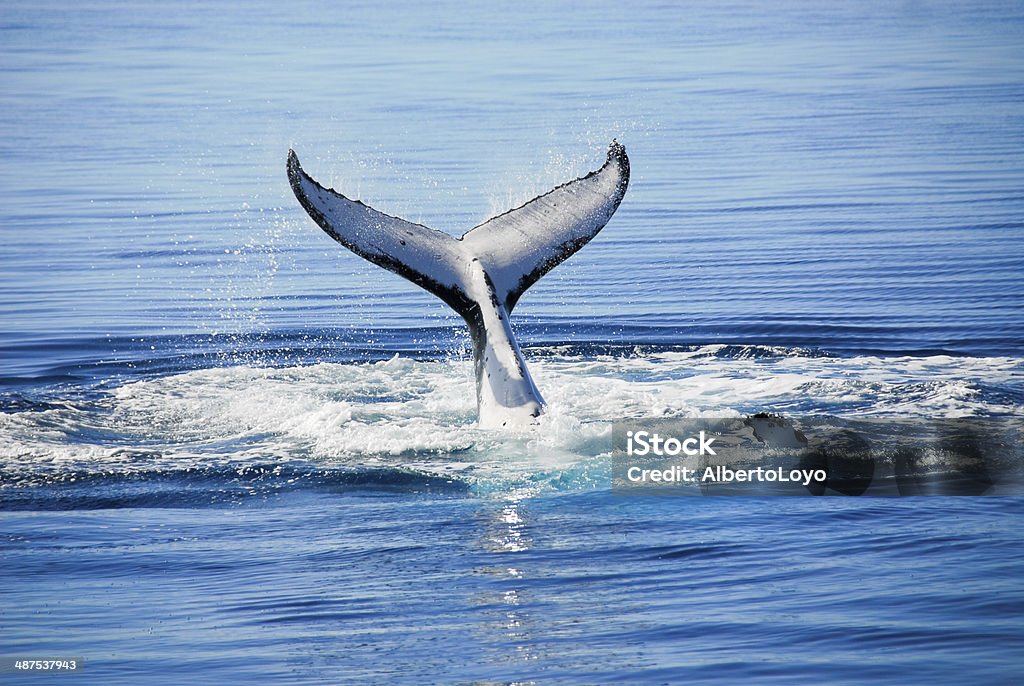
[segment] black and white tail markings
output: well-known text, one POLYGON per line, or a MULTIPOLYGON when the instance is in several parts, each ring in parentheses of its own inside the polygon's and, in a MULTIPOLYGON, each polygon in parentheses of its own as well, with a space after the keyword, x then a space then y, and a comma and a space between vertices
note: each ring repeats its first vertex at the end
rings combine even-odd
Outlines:
POLYGON ((381 212, 319 184, 303 170, 294 151, 289 151, 287 167, 290 184, 301 205, 327 234, 358 255, 409 280, 441 298, 467 321, 472 337, 480 424, 486 427, 519 426, 535 423, 545 404, 533 381, 509 324, 509 317, 523 293, 535 282, 586 244, 605 226, 623 199, 629 180, 629 163, 624 146, 613 140, 603 167, 484 222, 458 238, 381 212))

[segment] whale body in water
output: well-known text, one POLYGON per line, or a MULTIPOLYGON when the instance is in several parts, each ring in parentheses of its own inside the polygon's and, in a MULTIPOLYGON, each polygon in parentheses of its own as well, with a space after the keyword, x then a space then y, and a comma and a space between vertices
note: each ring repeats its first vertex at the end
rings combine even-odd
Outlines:
POLYGON ((629 163, 624 146, 613 140, 603 167, 474 227, 459 238, 381 212, 319 184, 304 171, 294 151, 289 151, 287 167, 290 184, 301 205, 325 232, 348 249, 371 262, 400 275, 442 299, 466 320, 472 339, 480 426, 489 427, 517 427, 536 423, 545 403, 532 379, 509 323, 509 317, 525 290, 592 239, 609 221, 625 194, 629 179, 629 163))

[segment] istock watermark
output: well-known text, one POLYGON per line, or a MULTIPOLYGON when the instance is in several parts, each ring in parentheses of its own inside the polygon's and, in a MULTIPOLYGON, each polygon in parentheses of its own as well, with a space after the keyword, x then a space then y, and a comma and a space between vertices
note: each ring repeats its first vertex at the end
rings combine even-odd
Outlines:
POLYGON ((714 437, 708 438, 705 431, 700 431, 699 435, 680 440, 671 436, 664 438, 655 432, 641 431, 635 432, 630 430, 626 432, 627 440, 627 455, 645 456, 651 454, 659 456, 676 456, 682 454, 689 456, 704 455, 716 455, 712 445, 714 437))
POLYGON ((843 419, 831 417, 787 418, 778 415, 760 414, 747 417, 620 421, 613 426, 613 491, 628 495, 1024 495, 1024 421, 1020 418, 944 419, 843 419))

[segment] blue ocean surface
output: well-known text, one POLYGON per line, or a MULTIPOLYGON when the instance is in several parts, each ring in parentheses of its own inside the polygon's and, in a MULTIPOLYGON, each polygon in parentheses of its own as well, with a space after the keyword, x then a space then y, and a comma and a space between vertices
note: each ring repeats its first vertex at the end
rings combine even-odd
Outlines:
MULTIPOLYGON (((0 14, 0 658, 76 656, 86 665, 68 683, 853 684, 1015 684, 1024 664, 1024 500, 1020 497, 638 497, 613 491, 609 432, 614 421, 757 414, 903 421, 1024 417, 1024 6, 1007 2, 759 2, 494 4, 9 2, 0 14), (502 433, 478 428, 469 337, 461 320, 437 298, 337 246, 294 200, 284 169, 289 147, 317 179, 388 213, 456 234, 601 165, 613 138, 627 146, 632 172, 628 194, 609 224, 588 246, 524 294, 511 321, 548 407, 535 430, 502 433)), ((8 670, 0 683, 38 684, 54 677, 8 670)))

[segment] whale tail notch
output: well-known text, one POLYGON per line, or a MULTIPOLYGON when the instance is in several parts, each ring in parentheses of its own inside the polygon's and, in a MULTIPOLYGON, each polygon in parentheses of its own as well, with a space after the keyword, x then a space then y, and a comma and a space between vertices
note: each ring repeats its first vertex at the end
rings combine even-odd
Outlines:
POLYGON ((325 232, 354 253, 409 280, 442 299, 465 319, 473 337, 480 422, 486 426, 532 423, 544 405, 527 369, 508 323, 508 317, 527 288, 590 241, 609 221, 625 194, 629 179, 629 163, 624 146, 613 140, 603 167, 474 227, 459 238, 381 212, 319 184, 303 170, 294 151, 289 151, 287 167, 290 184, 301 205, 325 232))

